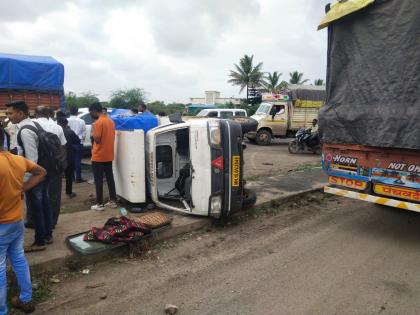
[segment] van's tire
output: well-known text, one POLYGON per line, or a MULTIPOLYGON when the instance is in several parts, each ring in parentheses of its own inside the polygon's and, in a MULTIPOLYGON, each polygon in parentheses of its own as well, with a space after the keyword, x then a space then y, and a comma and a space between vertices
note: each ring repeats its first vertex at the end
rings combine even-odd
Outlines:
POLYGON ((243 199, 242 206, 243 209, 251 207, 256 203, 257 197, 255 192, 249 189, 245 188, 243 193, 244 197, 243 199))
POLYGON ((260 130, 257 132, 255 140, 258 145, 268 145, 272 142, 271 141, 272 136, 270 131, 263 129, 264 130, 260 130))
POLYGON ((241 125, 242 129, 242 133, 243 135, 247 133, 247 132, 256 131, 257 129, 258 123, 255 119, 248 117, 233 117, 229 119, 237 122, 241 125))

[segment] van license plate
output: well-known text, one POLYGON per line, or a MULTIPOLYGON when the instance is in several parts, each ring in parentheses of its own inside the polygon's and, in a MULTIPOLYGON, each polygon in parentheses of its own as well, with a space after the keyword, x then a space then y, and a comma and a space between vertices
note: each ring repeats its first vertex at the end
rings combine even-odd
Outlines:
POLYGON ((240 185, 240 156, 232 156, 232 186, 235 187, 239 187, 240 185))

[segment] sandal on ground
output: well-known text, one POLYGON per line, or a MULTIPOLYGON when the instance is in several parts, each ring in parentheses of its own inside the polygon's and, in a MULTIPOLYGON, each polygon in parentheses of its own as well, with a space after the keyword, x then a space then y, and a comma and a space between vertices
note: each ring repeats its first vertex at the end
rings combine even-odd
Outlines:
POLYGON ((33 244, 29 246, 25 246, 24 248, 24 252, 27 253, 33 252, 42 251, 46 249, 46 246, 44 245, 38 245, 34 243, 35 244, 33 244))

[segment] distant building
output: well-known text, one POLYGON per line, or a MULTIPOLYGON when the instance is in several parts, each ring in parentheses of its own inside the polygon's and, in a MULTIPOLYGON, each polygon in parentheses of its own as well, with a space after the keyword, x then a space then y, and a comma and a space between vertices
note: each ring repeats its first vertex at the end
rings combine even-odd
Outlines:
POLYGON ((236 105, 240 105, 242 99, 238 98, 224 98, 220 97, 220 92, 218 91, 205 91, 205 97, 190 97, 190 103, 193 104, 215 105, 219 105, 232 103, 232 104, 236 105))

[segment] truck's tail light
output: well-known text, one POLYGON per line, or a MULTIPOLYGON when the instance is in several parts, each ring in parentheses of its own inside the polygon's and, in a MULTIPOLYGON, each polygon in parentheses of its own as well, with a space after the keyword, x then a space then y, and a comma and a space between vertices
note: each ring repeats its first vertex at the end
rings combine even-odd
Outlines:
POLYGON ((211 162, 211 165, 216 168, 222 170, 224 169, 224 163, 223 156, 221 156, 217 158, 211 162))

